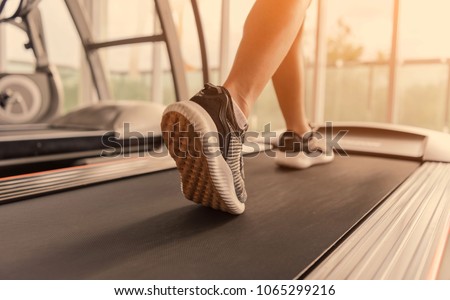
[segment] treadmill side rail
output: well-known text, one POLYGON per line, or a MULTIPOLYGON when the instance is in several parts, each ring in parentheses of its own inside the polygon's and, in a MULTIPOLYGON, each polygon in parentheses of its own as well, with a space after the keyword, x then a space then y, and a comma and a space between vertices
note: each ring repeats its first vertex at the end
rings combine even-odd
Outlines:
POLYGON ((450 163, 450 134, 445 133, 423 128, 402 125, 381 123, 359 122, 333 122, 333 128, 345 128, 349 130, 361 130, 369 132, 376 131, 385 132, 385 137, 390 138, 399 137, 399 140, 397 141, 398 149, 404 149, 400 151, 407 151, 410 155, 417 151, 417 148, 408 150, 408 147, 413 145, 414 141, 421 140, 422 153, 421 160, 424 161, 445 162, 450 163), (407 147, 403 147, 405 141, 409 143, 407 147))
POLYGON ((318 279, 322 280, 331 279, 386 279, 391 280, 406 279, 410 280, 423 279, 437 279, 440 268, 447 267, 442 265, 443 257, 449 230, 450 194, 450 164, 429 162, 424 164, 408 179, 359 227, 334 251, 320 264, 307 275, 306 279, 318 279))

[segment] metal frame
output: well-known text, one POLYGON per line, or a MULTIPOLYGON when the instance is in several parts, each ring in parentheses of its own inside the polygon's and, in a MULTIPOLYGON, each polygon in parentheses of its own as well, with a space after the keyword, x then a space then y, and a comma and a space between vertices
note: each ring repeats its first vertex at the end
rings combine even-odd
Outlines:
POLYGON ((178 38, 170 7, 170 5, 167 0, 154 0, 156 9, 159 17, 161 26, 165 40, 168 53, 172 68, 172 73, 177 101, 188 100, 189 95, 186 80, 184 69, 184 63, 182 58, 181 49, 178 38))
POLYGON ((450 113, 450 59, 448 59, 447 62, 448 73, 447 84, 446 100, 444 112, 444 126, 443 131, 447 133, 449 133, 450 113))
POLYGON ((181 52, 171 14, 169 5, 167 1, 154 0, 157 8, 159 17, 163 28, 163 34, 157 35, 122 39, 100 42, 96 42, 91 31, 92 26, 90 21, 86 16, 85 11, 78 0, 65 0, 66 4, 73 19, 81 40, 91 72, 93 81, 98 94, 99 100, 108 100, 112 98, 106 76, 100 56, 97 50, 104 48, 124 45, 154 42, 166 42, 172 69, 173 78, 176 92, 177 100, 183 99, 187 98, 187 86, 184 74, 183 59, 182 61, 181 52))
POLYGON ((44 69, 48 67, 49 63, 45 41, 45 36, 43 27, 41 14, 39 10, 31 10, 28 14, 24 19, 25 28, 28 33, 29 39, 29 44, 25 46, 32 48, 36 58, 36 67, 37 71, 44 69))
POLYGON ((209 82, 209 67, 206 46, 206 42, 202 23, 199 9, 198 4, 196 0, 191 0, 192 10, 193 8, 194 17, 198 34, 200 48, 202 64, 202 69, 203 79, 204 83, 209 82))
POLYGON ((394 0, 393 17, 392 37, 391 44, 391 52, 389 64, 390 66, 389 80, 388 103, 388 109, 387 116, 388 122, 393 123, 397 123, 398 110, 397 95, 397 86, 398 64, 399 64, 398 57, 398 46, 399 24, 399 18, 400 0, 394 0))
POLYGON ((230 0, 222 0, 221 17, 221 28, 220 51, 219 74, 219 81, 224 82, 228 74, 230 68, 229 57, 229 51, 230 29, 230 0))
MULTIPOLYGON (((26 14, 30 11, 28 10, 25 12, 25 8, 23 7, 29 4, 24 0, 20 0, 19 4, 16 11, 9 17, 5 18, 3 21, 3 22, 7 22, 14 19, 18 17, 21 11, 25 13, 24 14, 26 14)), ((0 12, 4 10, 5 9, 7 0, 1 0, 0 3, 0 12)), ((31 7, 34 8, 33 1, 31 7)), ((39 1, 41 0, 36 0, 39 1)))
MULTIPOLYGON (((125 45, 147 43, 154 43, 165 42, 171 66, 174 86, 177 101, 187 100, 189 96, 184 68, 184 63, 178 38, 174 22, 172 16, 169 2, 165 0, 154 0, 156 10, 160 25, 163 33, 153 35, 98 42, 95 40, 91 31, 91 24, 78 0, 65 0, 66 4, 73 19, 81 40, 90 68, 95 86, 100 100, 111 99, 110 91, 104 70, 97 50, 104 48, 125 45)), ((191 0, 199 38, 202 61, 203 78, 205 82, 209 81, 209 72, 206 50, 206 45, 199 12, 196 0, 191 0)))
MULTIPOLYGON (((94 86, 92 75, 89 64, 86 59, 86 56, 81 56, 79 61, 80 67, 80 82, 78 90, 79 92, 78 101, 78 105, 81 106, 91 105, 98 102, 98 95, 94 86)), ((96 30, 96 24, 98 21, 98 15, 95 19, 93 18, 94 12, 94 6, 104 3, 101 1, 97 1, 79 0, 85 5, 86 11, 87 16, 92 23, 93 29, 92 27, 93 35, 98 36, 96 30)), ((84 48, 81 45, 80 51, 84 52, 84 48)))
POLYGON ((93 82, 100 100, 104 100, 111 99, 110 89, 109 88, 107 79, 103 69, 99 53, 96 51, 89 51, 87 47, 92 43, 94 43, 94 39, 91 30, 90 31, 91 26, 90 22, 86 16, 85 10, 81 5, 78 0, 65 0, 65 2, 76 27, 85 52, 92 76, 93 82))
MULTIPOLYGON (((151 75, 152 73, 151 80, 151 96, 154 102, 163 103, 163 97, 164 93, 163 88, 163 79, 161 75, 163 73, 162 58, 161 60, 162 54, 162 45, 159 43, 153 43, 152 68, 151 75)), ((161 30, 161 25, 158 19, 157 13, 155 10, 154 15, 154 32, 157 32, 161 30)))
MULTIPOLYGON (((4 72, 4 71, 6 68, 6 51, 4 47, 0 48, 0 72, 4 72)), ((6 35, 5 28, 3 24, 0 24, 0 45, 5 45, 6 43, 6 35)))
POLYGON ((326 38, 326 9, 327 5, 325 0, 318 0, 316 34, 315 57, 314 70, 313 93, 313 122, 317 123, 321 123, 324 121, 325 99, 326 70, 327 64, 327 60, 326 53, 327 49, 326 38))
POLYGON ((152 42, 164 42, 165 38, 163 34, 158 34, 160 35, 149 36, 130 38, 114 40, 104 42, 92 43, 87 45, 86 47, 88 51, 90 51, 108 47, 136 44, 152 42))

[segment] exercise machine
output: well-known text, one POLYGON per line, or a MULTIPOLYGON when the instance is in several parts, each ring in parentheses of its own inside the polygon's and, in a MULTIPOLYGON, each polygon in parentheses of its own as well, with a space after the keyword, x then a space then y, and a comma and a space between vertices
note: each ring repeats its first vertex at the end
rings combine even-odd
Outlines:
MULTIPOLYGON (((36 58, 36 73, 31 75, 17 74, 0 74, 0 81, 0 116, 0 124, 7 124, 0 127, 0 168, 5 166, 4 174, 20 173, 27 169, 16 167, 30 164, 43 166, 56 161, 63 162, 62 166, 67 166, 82 158, 97 157, 107 149, 110 154, 122 153, 123 149, 146 150, 161 144, 160 119, 164 106, 160 104, 161 99, 153 99, 153 103, 139 102, 132 103, 128 101, 124 103, 112 101, 110 91, 98 51, 104 48, 130 44, 163 42, 166 46, 171 65, 176 101, 188 99, 187 86, 181 52, 168 1, 155 0, 155 7, 161 26, 162 32, 154 35, 98 42, 93 37, 86 11, 78 0, 66 0, 65 2, 76 27, 85 53, 99 101, 98 103, 78 109, 62 116, 56 116, 62 102, 61 84, 55 68, 49 64, 45 44, 44 33, 38 6, 39 0, 2 0, 1 20, 24 29, 30 40, 26 47, 33 50, 36 58), (15 106, 24 108, 19 115, 15 106), (118 151, 109 151, 113 147, 118 151)), ((192 6, 198 30, 203 67, 203 81, 208 82, 208 65, 205 44, 197 2, 192 0, 192 6)))
MULTIPOLYGON (((193 204, 183 198, 173 161, 165 152, 154 152, 147 158, 132 158, 116 162, 105 161, 90 165, 0 179, 0 214, 1 234, 0 278, 6 279, 331 279, 443 279, 448 273, 448 217, 450 209, 450 158, 449 153, 450 139, 448 135, 415 128, 378 124, 335 124, 333 136, 344 129, 347 133, 339 143, 348 155, 337 155, 333 163, 304 170, 276 168, 269 144, 258 144, 261 152, 248 154, 245 158, 246 183, 248 194, 247 211, 241 216, 234 216, 193 204)), ((248 149, 256 149, 254 140, 248 149)))
POLYGON ((0 124, 25 124, 46 122, 54 117, 58 114, 63 103, 63 93, 61 81, 57 69, 49 61, 40 11, 38 7, 40 0, 2 0, 0 4, 0 23, 5 23, 13 25, 26 32, 29 41, 24 48, 32 50, 36 61, 35 73, 31 74, 22 74, 0 73, 0 124))
POLYGON ((0 178, 0 279, 448 279, 450 258, 448 242, 450 201, 450 135, 429 130, 385 124, 361 123, 335 124, 319 129, 333 137, 345 131, 339 143, 348 155, 337 155, 333 163, 304 170, 293 170, 276 167, 271 150, 273 140, 247 140, 246 149, 254 149, 245 156, 246 185, 248 193, 247 212, 237 217, 196 205, 183 199, 174 162, 162 148, 152 149, 146 157, 132 157, 118 160, 103 158, 93 159, 92 163, 55 170, 0 178))

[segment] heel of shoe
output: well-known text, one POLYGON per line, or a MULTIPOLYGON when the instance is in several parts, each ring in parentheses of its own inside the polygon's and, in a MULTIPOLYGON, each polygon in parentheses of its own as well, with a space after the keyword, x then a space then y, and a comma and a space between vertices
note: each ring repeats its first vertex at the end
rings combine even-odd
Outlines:
POLYGON ((179 172, 182 184, 182 191, 186 199, 202 205, 233 214, 239 214, 243 213, 245 209, 245 205, 238 200, 234 192, 234 185, 231 171, 221 155, 208 153, 213 145, 208 143, 208 139, 202 138, 209 133, 217 131, 214 124, 208 124, 207 116, 202 116, 202 111, 196 107, 194 103, 178 104, 168 108, 164 113, 161 125, 164 141, 168 149, 171 156, 175 161, 179 172))

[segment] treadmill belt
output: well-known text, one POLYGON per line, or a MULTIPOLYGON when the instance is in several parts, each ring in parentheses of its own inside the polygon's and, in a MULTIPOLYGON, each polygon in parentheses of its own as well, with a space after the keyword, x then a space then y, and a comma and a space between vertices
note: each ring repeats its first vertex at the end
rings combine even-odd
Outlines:
POLYGON ((261 153, 257 158, 247 157, 245 166, 248 197, 247 210, 242 216, 233 216, 196 205, 184 199, 181 193, 177 170, 170 170, 96 185, 0 206, 0 279, 292 279, 319 257, 388 194, 400 184, 419 166, 418 162, 352 155, 348 158, 337 157, 332 164, 318 166, 302 171, 277 168, 272 159, 261 153))

